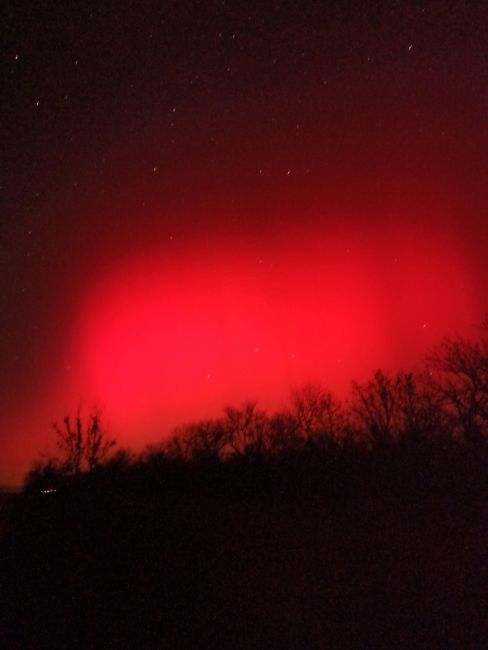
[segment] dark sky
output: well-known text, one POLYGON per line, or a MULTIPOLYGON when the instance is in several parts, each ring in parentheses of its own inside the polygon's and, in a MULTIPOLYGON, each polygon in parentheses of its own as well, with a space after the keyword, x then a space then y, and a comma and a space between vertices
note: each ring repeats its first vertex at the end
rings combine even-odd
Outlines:
POLYGON ((290 386, 306 379, 321 379, 341 392, 352 378, 381 365, 392 369, 418 363, 429 346, 449 332, 471 333, 488 309, 486 247, 488 236, 488 7, 476 2, 124 2, 7 2, 3 4, 0 324, 0 483, 18 482, 32 459, 49 449, 51 419, 99 402, 121 443, 138 446, 156 440, 177 422, 215 413, 227 402, 255 398, 274 408, 285 399, 290 386))

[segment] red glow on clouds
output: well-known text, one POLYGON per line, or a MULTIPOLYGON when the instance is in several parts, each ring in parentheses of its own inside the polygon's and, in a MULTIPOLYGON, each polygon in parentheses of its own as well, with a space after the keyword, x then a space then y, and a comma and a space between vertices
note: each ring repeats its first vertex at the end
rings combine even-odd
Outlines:
POLYGON ((475 323, 475 299, 469 293, 470 280, 466 262, 454 244, 430 231, 381 233, 363 229, 343 228, 341 232, 310 231, 298 236, 290 232, 263 242, 263 254, 245 238, 221 239, 208 242, 169 242, 112 270, 91 292, 80 315, 80 329, 74 348, 79 351, 86 385, 75 389, 104 404, 115 431, 127 433, 127 444, 141 443, 165 433, 170 426, 198 417, 216 415, 224 404, 257 398, 265 406, 278 407, 285 401, 291 386, 309 379, 320 379, 342 393, 353 377, 360 377, 378 367, 394 368, 420 360, 423 353, 447 331, 475 323))

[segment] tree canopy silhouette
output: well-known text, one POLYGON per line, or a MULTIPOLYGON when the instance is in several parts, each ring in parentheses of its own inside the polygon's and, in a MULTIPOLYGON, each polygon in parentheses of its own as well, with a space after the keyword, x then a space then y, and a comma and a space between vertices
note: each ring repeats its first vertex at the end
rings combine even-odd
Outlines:
POLYGON ((62 427, 56 423, 52 424, 57 436, 57 445, 60 455, 57 459, 62 469, 69 474, 77 474, 85 470, 90 471, 107 459, 109 452, 115 446, 116 441, 110 438, 101 425, 101 419, 99 413, 90 416, 84 423, 80 415, 75 418, 74 425, 69 415, 64 418, 62 427))

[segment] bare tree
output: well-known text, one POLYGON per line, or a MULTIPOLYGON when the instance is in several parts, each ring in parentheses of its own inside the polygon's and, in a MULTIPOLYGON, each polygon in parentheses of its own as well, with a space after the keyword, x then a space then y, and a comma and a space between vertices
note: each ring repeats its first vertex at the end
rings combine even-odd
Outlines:
POLYGON ((225 445, 238 455, 246 455, 264 451, 266 444, 266 414, 257 408, 257 402, 246 402, 241 409, 230 407, 224 408, 225 416, 220 422, 225 434, 225 445))
POLYGON ((463 437, 467 443, 480 444, 488 433, 488 326, 485 322, 482 327, 480 340, 475 341, 460 337, 454 339, 446 338, 434 350, 428 358, 428 365, 433 381, 443 399, 445 409, 450 418, 455 431, 463 437))
POLYGON ((382 444, 396 437, 400 429, 399 422, 400 413, 398 396, 399 378, 393 379, 379 369, 372 379, 362 385, 356 382, 353 383, 355 397, 351 405, 352 414, 358 419, 359 425, 365 432, 372 442, 382 444))
POLYGON ((266 443, 267 447, 271 453, 280 453, 292 451, 297 451, 303 448, 304 440, 296 420, 289 412, 276 414, 269 418, 267 422, 266 433, 266 443))
POLYGON ((306 383, 292 391, 290 415, 297 425, 297 429, 304 438, 314 440, 338 438, 342 435, 345 422, 343 410, 340 402, 327 390, 319 383, 306 383))
POLYGON ((165 456, 174 460, 188 460, 191 456, 188 441, 184 433, 185 427, 178 427, 173 431, 173 435, 159 445, 148 446, 147 451, 150 457, 165 456))
POLYGON ((430 372, 408 373, 399 373, 392 378, 382 371, 377 371, 372 379, 363 384, 353 383, 355 397, 351 404, 351 414, 359 426, 359 430, 375 443, 382 443, 392 440, 404 439, 417 442, 446 434, 449 427, 444 409, 445 400, 430 372))
POLYGON ((219 457, 221 452, 227 441, 226 433, 220 420, 203 420, 198 422, 185 425, 178 427, 174 430, 173 435, 164 446, 166 452, 169 456, 174 458, 195 459, 202 458, 219 457))
POLYGON ((397 400, 400 413, 400 435, 411 440, 417 441, 438 436, 445 433, 447 428, 446 419, 442 408, 443 400, 427 372, 420 373, 402 373, 398 375, 396 383, 397 400))
POLYGON ((84 423, 80 415, 77 416, 73 425, 70 417, 66 416, 63 421, 63 427, 53 422, 53 427, 57 435, 57 446, 60 451, 61 455, 58 459, 64 471, 70 474, 77 474, 86 470, 90 471, 107 458, 110 451, 116 444, 115 440, 109 438, 106 432, 101 427, 100 414, 91 415, 88 421, 84 423))

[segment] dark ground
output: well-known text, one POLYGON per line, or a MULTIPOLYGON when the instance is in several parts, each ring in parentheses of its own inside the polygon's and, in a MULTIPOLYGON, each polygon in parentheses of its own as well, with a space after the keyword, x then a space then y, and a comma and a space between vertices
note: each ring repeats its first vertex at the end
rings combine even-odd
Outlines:
POLYGON ((302 457, 268 464, 244 461, 196 466, 165 466, 103 471, 64 482, 54 494, 41 494, 36 486, 14 498, 2 534, 1 645, 5 648, 293 648, 485 648, 488 637, 487 610, 488 603, 486 477, 484 461, 465 456, 452 460, 412 462, 401 458, 348 461, 348 473, 302 457))

